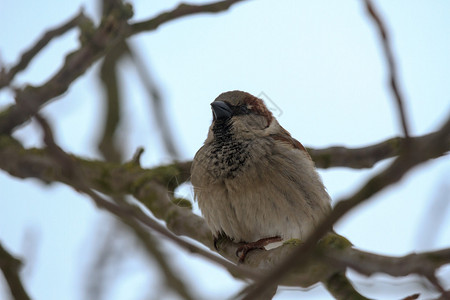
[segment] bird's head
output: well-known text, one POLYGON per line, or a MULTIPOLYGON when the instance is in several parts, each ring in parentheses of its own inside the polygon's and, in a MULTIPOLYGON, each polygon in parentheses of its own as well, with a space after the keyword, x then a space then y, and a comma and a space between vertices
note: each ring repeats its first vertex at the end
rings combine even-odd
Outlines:
POLYGON ((211 104, 213 115, 213 122, 211 128, 213 131, 216 129, 221 132, 223 128, 232 129, 234 133, 241 133, 244 135, 247 133, 255 133, 263 131, 270 126, 274 118, 272 114, 268 109, 262 100, 248 93, 241 91, 229 91, 219 95, 211 104))

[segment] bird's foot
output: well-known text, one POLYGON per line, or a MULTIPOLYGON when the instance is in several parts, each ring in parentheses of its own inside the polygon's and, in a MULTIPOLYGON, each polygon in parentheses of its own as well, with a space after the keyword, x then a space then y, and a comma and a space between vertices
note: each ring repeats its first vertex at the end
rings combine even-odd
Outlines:
POLYGON ((219 247, 218 246, 222 240, 231 240, 225 233, 221 232, 219 232, 214 238, 214 248, 218 251, 219 251, 219 247))
POLYGON ((264 249, 265 246, 271 243, 278 242, 282 241, 282 237, 276 236, 274 237, 264 238, 254 242, 246 243, 241 246, 237 249, 236 254, 239 258, 239 263, 243 263, 248 252, 257 249, 265 250, 264 249))

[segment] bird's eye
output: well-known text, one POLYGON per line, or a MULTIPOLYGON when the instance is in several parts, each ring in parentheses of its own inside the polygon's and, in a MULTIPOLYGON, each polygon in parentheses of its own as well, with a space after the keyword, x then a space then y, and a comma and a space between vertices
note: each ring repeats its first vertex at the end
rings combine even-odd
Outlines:
POLYGON ((239 105, 241 106, 236 106, 235 109, 234 114, 237 115, 245 115, 250 113, 250 112, 249 108, 245 105, 239 105))

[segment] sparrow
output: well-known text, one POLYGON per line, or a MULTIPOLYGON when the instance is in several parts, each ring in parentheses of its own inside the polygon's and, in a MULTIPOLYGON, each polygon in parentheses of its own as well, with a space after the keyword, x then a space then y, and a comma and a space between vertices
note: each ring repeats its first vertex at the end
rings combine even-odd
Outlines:
POLYGON ((242 245, 236 253, 242 263, 248 252, 254 249, 262 249, 270 244, 282 242, 291 239, 305 239, 331 210, 330 198, 315 167, 314 163, 305 148, 281 126, 262 100, 248 93, 236 90, 220 94, 211 104, 213 119, 205 142, 195 155, 191 169, 191 180, 194 190, 194 196, 209 228, 213 232, 215 246, 219 238, 226 237, 242 245))

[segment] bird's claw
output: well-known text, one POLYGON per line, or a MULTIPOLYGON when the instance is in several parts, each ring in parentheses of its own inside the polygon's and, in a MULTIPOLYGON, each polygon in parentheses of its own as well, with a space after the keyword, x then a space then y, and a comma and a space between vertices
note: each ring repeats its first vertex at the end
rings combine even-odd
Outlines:
POLYGON ((265 250, 265 246, 271 243, 282 241, 282 237, 276 236, 274 237, 264 238, 259 240, 255 242, 246 243, 239 247, 236 251, 236 256, 239 257, 239 263, 243 263, 245 260, 246 255, 251 251, 256 249, 265 250))

